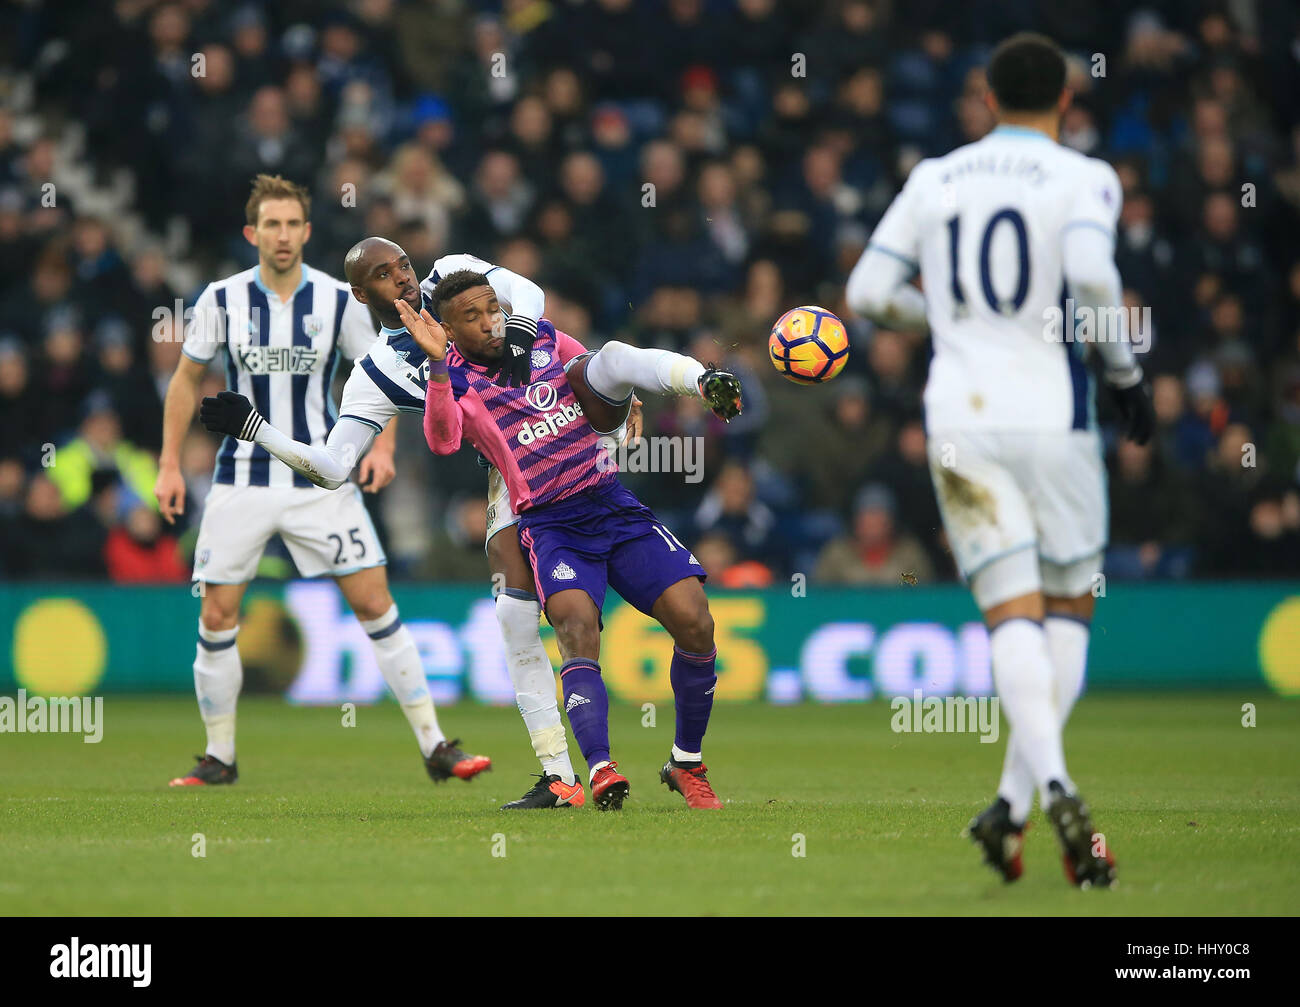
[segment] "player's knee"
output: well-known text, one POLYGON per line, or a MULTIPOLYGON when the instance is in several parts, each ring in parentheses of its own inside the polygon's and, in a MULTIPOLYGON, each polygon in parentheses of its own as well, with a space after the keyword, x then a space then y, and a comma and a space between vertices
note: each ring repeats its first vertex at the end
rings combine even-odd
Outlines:
POLYGON ((351 599, 353 610, 358 620, 362 622, 368 622, 379 618, 387 613, 394 604, 391 594, 385 589, 378 589, 363 594, 359 597, 351 599))
POLYGON ((239 610, 238 605, 224 604, 208 595, 204 597, 200 612, 200 621, 204 628, 211 632, 222 632, 235 628, 238 622, 239 610))
POLYGON ((599 626, 596 619, 585 613, 572 613, 560 617, 552 623, 566 660, 573 657, 593 657, 598 653, 599 643, 599 626))
POLYGON ((685 614, 674 635, 674 641, 679 648, 690 653, 703 654, 710 652, 714 646, 714 620, 705 601, 685 614))

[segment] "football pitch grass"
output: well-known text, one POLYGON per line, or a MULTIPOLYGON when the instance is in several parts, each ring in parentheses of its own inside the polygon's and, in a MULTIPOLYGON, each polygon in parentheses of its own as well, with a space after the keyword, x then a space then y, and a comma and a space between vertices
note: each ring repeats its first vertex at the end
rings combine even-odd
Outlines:
POLYGON ((166 780, 188 769, 202 734, 193 698, 105 698, 103 741, 86 745, 80 735, 0 734, 0 913, 7 915, 468 915, 781 914, 1176 915, 1297 914, 1300 901, 1300 705, 1263 694, 1085 695, 1068 728, 1070 767, 1119 863, 1119 886, 1109 891, 1077 891, 1066 885, 1051 828, 1036 809, 1027 838, 1023 879, 1002 885, 959 832, 993 796, 1005 743, 981 744, 975 734, 895 734, 887 702, 848 706, 718 706, 706 745, 711 780, 727 807, 721 812, 689 812, 656 778, 672 740, 672 704, 660 704, 655 727, 644 727, 641 707, 615 705, 610 718, 615 754, 632 787, 623 813, 578 810, 506 813, 497 806, 524 793, 537 769, 516 711, 463 704, 441 710, 443 728, 494 760, 494 769, 473 782, 430 783, 396 704, 357 708, 355 727, 344 727, 338 708, 297 708, 275 699, 245 698, 239 712, 241 782, 232 787, 167 789, 166 780), (1256 727, 1242 726, 1244 702, 1256 704, 1256 727), (202 834, 206 856, 192 855, 202 834))

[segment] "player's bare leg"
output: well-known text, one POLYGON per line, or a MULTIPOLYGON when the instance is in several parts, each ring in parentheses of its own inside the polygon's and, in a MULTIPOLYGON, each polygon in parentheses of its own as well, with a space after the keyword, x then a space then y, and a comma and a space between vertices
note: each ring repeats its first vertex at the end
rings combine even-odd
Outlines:
POLYGON ((242 666, 236 645, 239 614, 246 584, 219 584, 200 582, 201 601, 195 662, 193 667, 196 693, 207 736, 207 744, 204 754, 196 757, 196 765, 187 775, 171 779, 170 786, 230 784, 238 780, 235 750, 236 707, 242 683, 242 666))
POLYGON ((710 786, 702 756, 702 742, 711 714, 716 684, 716 647, 714 643, 714 623, 702 585, 696 577, 689 577, 674 583, 659 596, 650 613, 673 637, 674 649, 670 672, 676 711, 676 731, 671 756, 660 771, 661 781, 684 797, 689 808, 720 810, 723 806, 710 786))
POLYGON ((379 668, 415 734, 429 776, 437 783, 453 777, 468 780, 491 767, 491 762, 486 756, 468 755, 459 748, 459 739, 448 741, 440 728, 415 640, 403 623, 389 590, 384 566, 375 566, 336 578, 346 600, 371 640, 379 668))
POLYGON ((539 635, 540 607, 536 596, 533 572, 519 544, 517 524, 503 528, 487 541, 487 556, 494 583, 502 586, 496 597, 496 613, 503 639, 507 666, 516 695, 517 704, 542 769, 537 784, 519 799, 503 805, 503 810, 540 809, 581 806, 585 801, 585 792, 574 771, 568 752, 567 739, 557 702, 554 670, 539 635))
POLYGON ((600 810, 620 810, 629 792, 628 780, 616 771, 618 763, 611 761, 608 722, 609 701, 599 664, 600 636, 599 612, 590 595, 579 589, 557 591, 546 599, 546 613, 555 631, 563 662, 560 673, 567 715, 576 740, 589 768, 593 800, 600 810))

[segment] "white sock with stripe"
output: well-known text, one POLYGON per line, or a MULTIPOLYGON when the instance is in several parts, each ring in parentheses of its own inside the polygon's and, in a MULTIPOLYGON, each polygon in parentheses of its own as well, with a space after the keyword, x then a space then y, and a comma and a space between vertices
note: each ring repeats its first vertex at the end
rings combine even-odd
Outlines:
POLYGON ((238 626, 228 630, 208 630, 200 619, 198 627, 198 640, 193 668, 196 693, 207 735, 206 753, 229 765, 235 763, 236 706, 242 683, 242 666, 236 644, 238 626))

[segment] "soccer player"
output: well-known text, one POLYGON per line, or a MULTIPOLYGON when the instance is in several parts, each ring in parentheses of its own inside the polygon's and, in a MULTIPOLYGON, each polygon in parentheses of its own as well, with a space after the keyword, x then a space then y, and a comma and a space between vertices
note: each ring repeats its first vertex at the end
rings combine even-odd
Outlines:
MULTIPOLYGON (((437 782, 454 776, 467 780, 490 767, 488 757, 466 754, 441 730, 414 639, 402 623, 387 586, 384 553, 356 485, 327 493, 259 446, 228 435, 219 452, 213 486, 206 501, 196 546, 194 579, 203 585, 194 673, 197 697, 207 733, 206 752, 186 775, 170 780, 173 787, 237 782, 235 722, 243 671, 235 644, 242 597, 272 533, 282 536, 302 576, 332 575, 373 644, 376 661, 415 734, 429 776, 437 782)), ((198 384, 224 343, 228 385, 250 395, 261 414, 276 418, 305 443, 323 444, 335 423, 330 385, 339 356, 362 357, 377 338, 366 309, 348 296, 348 286, 303 263, 303 247, 310 238, 310 198, 305 189, 278 176, 258 175, 247 203, 244 236, 258 251, 259 265, 208 285, 200 295, 165 402, 163 444, 155 492, 164 518, 171 523, 184 509, 185 486, 179 469, 180 445, 194 415, 198 384)), ((362 461, 360 478, 374 492, 394 476, 391 429, 362 461)))
POLYGON ((1110 885, 1116 869, 1065 766, 1062 729, 1083 684, 1094 596, 1107 534, 1105 477, 1091 382, 1068 299, 1093 326, 1091 337, 1130 438, 1143 443, 1153 431, 1153 408, 1120 311, 1121 288, 1112 252, 1122 190, 1113 168, 1058 144, 1060 117, 1070 102, 1064 57, 1054 43, 1040 35, 1020 34, 1003 41, 991 58, 987 101, 999 124, 987 137, 917 165, 881 221, 847 283, 848 304, 885 327, 930 329, 934 352, 924 399, 931 472, 948 540, 989 628, 993 678, 1011 729, 998 799, 970 824, 969 833, 994 868, 1010 881, 1020 875, 1023 830, 1036 790, 1063 846, 1067 875, 1079 886, 1110 885), (907 282, 919 271, 925 294, 907 282))
MULTIPOLYGON (((208 429, 254 439, 258 445, 316 484, 332 489, 345 483, 356 461, 390 420, 402 411, 422 413, 429 366, 402 324, 392 301, 400 298, 421 309, 441 274, 465 268, 482 269, 500 298, 513 308, 501 331, 503 351, 492 376, 504 386, 526 384, 530 375, 533 345, 544 306, 544 292, 527 278, 467 254, 442 256, 421 284, 403 248, 383 238, 371 237, 360 241, 349 252, 344 266, 357 304, 370 304, 382 323, 381 335, 358 360, 344 388, 341 413, 324 445, 304 443, 267 422, 246 424, 252 407, 242 396, 230 393, 204 400, 200 414, 208 429)), ((524 796, 503 806, 507 809, 548 809, 582 806, 586 793, 572 766, 557 702, 554 671, 539 635, 540 608, 535 595, 532 572, 520 549, 515 517, 496 468, 489 469, 488 529, 485 546, 491 570, 502 586, 494 602, 516 700, 542 770, 537 783, 524 796)))
POLYGON ((611 342, 593 354, 582 353, 578 343, 543 321, 533 353, 533 382, 525 389, 500 388, 486 376, 503 355, 498 298, 486 275, 466 269, 442 276, 431 297, 433 314, 399 298, 395 303, 404 326, 430 362, 424 421, 426 439, 435 454, 454 453, 466 438, 495 464, 505 480, 531 564, 541 605, 556 633, 562 657, 561 679, 571 726, 588 766, 593 800, 602 810, 621 809, 630 785, 611 758, 608 724, 608 698, 599 663, 601 610, 607 585, 666 629, 675 642, 670 674, 676 705, 676 736, 670 757, 660 771, 661 781, 682 795, 690 808, 721 808, 702 760, 702 741, 709 721, 716 682, 713 622, 702 586, 705 573, 693 555, 619 482, 598 430, 584 413, 580 392, 590 392, 616 416, 639 386, 664 394, 695 395, 727 421, 741 412, 741 387, 735 376, 679 354, 611 342))

